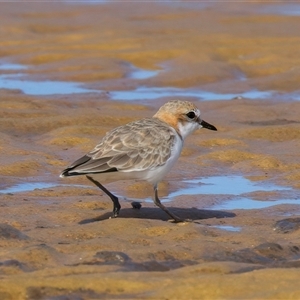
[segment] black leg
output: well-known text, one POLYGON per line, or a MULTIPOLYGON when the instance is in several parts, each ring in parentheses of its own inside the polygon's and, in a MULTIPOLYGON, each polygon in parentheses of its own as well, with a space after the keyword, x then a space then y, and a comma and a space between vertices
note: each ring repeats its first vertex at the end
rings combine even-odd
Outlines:
POLYGON ((178 217, 167 209, 160 201, 159 197, 158 199, 158 194, 157 187, 154 187, 155 194, 154 203, 163 210, 172 218, 173 218, 176 223, 180 222, 184 222, 183 221, 182 219, 178 217))
POLYGON ((102 185, 97 181, 95 180, 91 177, 87 175, 86 174, 87 179, 88 179, 92 182, 98 187, 105 193, 110 197, 113 203, 113 217, 117 217, 121 208, 120 204, 117 197, 110 192, 102 185))

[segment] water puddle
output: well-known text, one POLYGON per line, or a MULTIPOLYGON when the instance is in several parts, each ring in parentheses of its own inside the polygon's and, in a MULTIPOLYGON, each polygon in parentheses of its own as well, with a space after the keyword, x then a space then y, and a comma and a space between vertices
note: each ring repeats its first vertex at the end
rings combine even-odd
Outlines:
MULTIPOLYGON (((256 11, 256 13, 269 14, 274 14, 294 16, 300 16, 300 4, 295 1, 292 3, 287 3, 283 2, 279 4, 268 4, 263 7, 260 6, 256 11)), ((172 5, 172 8, 182 8, 186 9, 197 10, 216 9, 218 1, 156 1, 157 4, 166 6, 172 5)), ((78 1, 62 0, 62 2, 73 5, 97 5, 110 4, 119 1, 109 0, 92 0, 78 1)))
POLYGON ((98 93, 102 91, 89 89, 82 87, 80 83, 69 82, 57 81, 33 81, 22 78, 24 76, 21 74, 13 74, 7 75, 0 75, 0 89, 2 88, 9 89, 20 90, 24 93, 30 95, 43 95, 41 96, 60 94, 88 93, 98 93))
POLYGON ((170 201, 175 197, 186 195, 220 195, 220 204, 217 204, 204 208, 209 209, 218 210, 249 209, 258 209, 280 204, 300 204, 300 200, 290 196, 293 192, 293 188, 276 185, 272 183, 258 182, 254 182, 247 179, 242 176, 236 176, 215 176, 190 180, 184 180, 183 183, 187 184, 186 187, 171 193, 168 197, 162 198, 164 202, 170 201), (256 192, 278 192, 280 195, 280 199, 274 195, 274 200, 256 200, 251 198, 251 194, 256 192), (225 198, 232 196, 230 200, 222 200, 222 196, 226 196, 225 198))
POLYGON ((261 209, 269 207, 276 205, 285 204, 300 204, 300 200, 294 199, 270 200, 259 201, 248 198, 236 198, 229 201, 209 207, 209 209, 218 210, 224 210, 245 209, 261 209))
POLYGON ((128 78, 142 80, 150 78, 158 75, 161 72, 158 70, 149 70, 138 68, 132 65, 131 66, 131 71, 128 77, 128 78))
POLYGON ((215 225, 210 227, 216 228, 227 231, 234 232, 239 232, 241 231, 241 227, 234 226, 228 225, 215 225))
MULTIPOLYGON (((273 93, 269 91, 259 91, 255 90, 246 92, 239 94, 220 94, 201 90, 191 89, 168 88, 146 87, 138 87, 137 89, 128 91, 113 91, 109 92, 110 98, 113 100, 123 100, 127 101, 144 100, 153 100, 158 98, 173 97, 189 97, 198 98, 202 100, 230 100, 236 98, 244 98, 253 99, 270 97, 273 93)), ((22 74, 6 74, 4 75, 0 75, 0 88, 19 90, 28 95, 39 95, 43 96, 59 94, 95 93, 101 93, 101 90, 88 89, 83 87, 83 84, 71 82, 55 81, 45 80, 47 81, 36 81, 24 79, 22 74)), ((141 80, 156 76, 159 71, 154 71, 139 69, 134 71, 130 74, 130 78, 141 80)))
MULTIPOLYGON (((162 202, 170 202, 176 197, 186 195, 220 195, 220 202, 211 206, 205 207, 205 209, 222 210, 247 209, 258 209, 280 204, 300 204, 300 200, 295 197, 288 197, 294 192, 292 188, 280 186, 270 183, 263 183, 253 182, 241 176, 236 175, 234 176, 215 176, 181 181, 187 186, 171 193, 167 196, 161 198, 162 202), (280 200, 277 196, 272 200, 256 200, 251 198, 251 192, 280 192, 280 200), (224 195, 226 199, 231 195, 230 200, 225 200, 224 199, 224 195)), ((25 183, 20 183, 0 190, 0 194, 8 194, 32 191, 38 189, 44 189, 62 186, 73 186, 85 188, 89 186, 84 185, 64 184, 44 182, 27 182, 25 183)), ((140 199, 130 199, 120 196, 119 195, 120 200, 143 202, 148 202, 152 203, 152 198, 140 199)), ((239 229, 232 228, 225 225, 220 225, 218 228, 231 231, 239 231, 239 229)))
POLYGON ((299 16, 300 14, 300 4, 298 3, 293 3, 285 4, 283 1, 282 4, 267 5, 262 8, 259 9, 260 13, 267 14, 274 14, 292 16, 299 16))
MULTIPOLYGON (((189 97, 207 101, 219 100, 246 99, 263 99, 271 97, 278 100, 300 100, 300 94, 298 91, 287 94, 281 94, 274 91, 266 91, 252 90, 239 93, 218 93, 195 88, 186 88, 186 89, 171 87, 154 87, 140 86, 133 90, 123 90, 106 92, 100 89, 90 89, 85 87, 83 83, 77 82, 53 81, 50 80, 38 81, 28 78, 25 71, 30 68, 28 66, 15 63, 0 62, 0 70, 2 73, 0 76, 0 88, 17 90, 21 90, 24 94, 46 96, 64 94, 99 93, 105 93, 109 95, 112 100, 130 101, 145 100, 152 100, 160 98, 166 98, 189 97)), ((129 63, 125 63, 129 69, 127 79, 145 80, 156 76, 165 70, 163 66, 158 70, 150 70, 139 68, 129 63)), ((248 79, 240 70, 234 70, 235 76, 237 81, 244 81, 248 79)))
POLYGON ((40 182, 35 182, 31 183, 20 183, 4 189, 0 190, 0 194, 16 193, 23 192, 32 191, 36 189, 40 189, 51 188, 56 186, 59 184, 40 182))
POLYGON ((173 197, 181 195, 194 195, 199 194, 206 195, 210 194, 229 195, 239 195, 259 191, 275 191, 290 190, 290 188, 280 186, 272 184, 265 184, 261 183, 253 182, 247 179, 242 176, 213 176, 211 177, 201 178, 190 180, 184 180, 183 182, 188 184, 187 188, 182 189, 169 195, 173 197))
POLYGON ((34 191, 34 190, 51 188, 55 187, 68 186, 77 187, 81 187, 85 188, 89 187, 89 186, 73 184, 65 184, 41 182, 28 182, 24 183, 19 183, 14 185, 10 187, 5 188, 0 190, 0 194, 8 194, 24 192, 34 191))
MULTIPOLYGON (((272 96, 272 91, 262 91, 254 90, 245 92, 238 94, 233 93, 225 94, 221 94, 202 90, 192 89, 184 89, 168 87, 139 87, 134 90, 114 91, 109 92, 110 98, 113 100, 133 101, 138 100, 153 100, 158 98, 173 97, 188 97, 197 98, 203 100, 229 100, 237 98, 258 99, 266 98, 272 96)), ((43 81, 39 81, 29 80, 25 78, 24 74, 2 74, 0 77, 0 88, 19 90, 28 95, 39 95, 43 96, 61 94, 94 93, 102 93, 102 90, 89 89, 84 87, 83 84, 74 82, 54 81, 47 80, 43 81)), ((146 79, 157 75, 159 71, 154 71, 135 68, 129 75, 131 79, 146 79)), ((23 66, 10 64, 11 70, 15 70, 23 66)), ((7 70, 8 65, 5 65, 7 70)))
POLYGON ((28 69, 28 67, 20 64, 8 63, 1 63, 0 66, 0 70, 8 71, 12 70, 13 71, 17 71, 24 70, 28 69))
POLYGON ((178 8, 182 8, 196 10, 196 9, 198 10, 213 9, 211 8, 215 6, 215 1, 159 1, 155 2, 158 3, 160 5, 171 5, 173 9, 174 7, 178 8))
POLYGON ((184 89, 168 87, 139 87, 134 90, 116 91, 111 91, 109 94, 112 100, 123 100, 127 101, 134 100, 151 100, 159 98, 170 97, 189 97, 198 98, 202 100, 229 100, 240 97, 250 99, 261 99, 271 97, 273 93, 272 91, 262 91, 254 90, 241 93, 237 94, 238 93, 221 94, 202 90, 192 89, 184 89))
MULTIPOLYGON (((280 204, 300 204, 300 200, 289 198, 293 190, 293 188, 276 185, 272 183, 258 182, 254 182, 247 179, 242 176, 234 175, 236 176, 214 176, 181 181, 185 184, 185 187, 170 193, 168 196, 160 198, 164 203, 171 202, 175 197, 187 195, 218 195, 213 198, 218 199, 219 204, 217 204, 200 208, 217 210, 250 209, 258 209, 280 204), (276 192, 280 194, 280 199, 276 198, 272 201, 268 200, 259 201, 251 198, 251 194, 256 192, 276 192), (231 200, 223 200, 229 198, 231 200)), ((147 198, 144 202, 152 202, 152 198, 147 198)), ((138 202, 142 200, 134 199, 138 202)))
POLYGON ((89 5, 106 4, 112 3, 115 1, 107 0, 92 0, 78 1, 62 0, 62 2, 64 2, 68 4, 75 5, 89 5))

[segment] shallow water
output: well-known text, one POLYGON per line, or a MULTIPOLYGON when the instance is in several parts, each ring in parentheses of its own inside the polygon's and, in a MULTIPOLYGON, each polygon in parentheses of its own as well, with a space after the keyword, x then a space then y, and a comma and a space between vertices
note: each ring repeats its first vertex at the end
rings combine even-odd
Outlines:
POLYGON ((282 204, 300 204, 300 199, 294 199, 272 200, 262 200, 264 201, 255 200, 248 198, 235 198, 225 202, 215 205, 209 207, 209 209, 218 210, 224 210, 245 209, 260 209, 282 204))
POLYGON ((295 1, 294 3, 290 3, 286 4, 284 2, 281 4, 276 4, 268 5, 260 9, 260 13, 267 14, 275 14, 293 16, 299 16, 300 14, 300 4, 295 1))
POLYGON ((150 70, 138 68, 132 65, 131 66, 131 71, 128 77, 128 78, 142 80, 150 78, 158 75, 161 72, 158 70, 150 70))
MULTIPOLYGON (((221 100, 229 100, 245 98, 246 99, 262 99, 271 98, 283 101, 288 100, 300 100, 300 94, 298 91, 283 94, 275 91, 266 91, 252 90, 239 93, 217 93, 212 91, 208 91, 196 88, 185 88, 185 89, 173 87, 154 87, 140 86, 133 90, 124 90, 105 92, 113 100, 127 101, 150 100, 161 98, 188 97, 206 101, 221 100)), ((103 93, 103 90, 90 89, 85 87, 84 83, 76 82, 55 81, 47 80, 41 81, 31 80, 26 77, 26 71, 30 66, 13 63, 8 63, 4 62, 0 64, 0 69, 4 74, 0 74, 0 88, 19 90, 28 95, 38 95, 43 96, 64 94, 103 93), (10 73, 13 71, 18 71, 18 73, 10 73)), ((127 77, 128 79, 145 80, 158 75, 163 70, 150 70, 138 68, 129 63, 129 71, 127 77)), ((241 81, 246 81, 247 77, 240 71, 235 71, 236 80, 241 81)))
POLYGON ((0 74, 0 89, 2 88, 16 90, 20 90, 24 93, 30 95, 44 95, 66 94, 100 92, 101 91, 88 89, 82 86, 84 84, 73 82, 55 81, 47 80, 41 81, 31 80, 25 77, 27 75, 25 71, 30 68, 28 66, 15 63, 8 63, 4 62, 0 64, 0 69, 4 74, 0 74), (19 73, 11 73, 11 71, 16 71, 19 73))
POLYGON ((212 194, 235 195, 239 195, 252 192, 259 191, 275 191, 290 190, 290 188, 280 186, 272 184, 261 183, 253 182, 241 176, 235 175, 237 176, 213 176, 204 178, 200 178, 191 180, 184 180, 183 182, 188 184, 188 187, 180 190, 169 195, 173 197, 180 195, 212 194))
MULTIPOLYGON (((300 4, 295 1, 291 3, 285 3, 283 2, 279 4, 265 3, 266 5, 264 7, 260 7, 257 11, 257 13, 268 14, 274 14, 294 16, 300 16, 300 4)), ((181 8, 203 10, 216 8, 218 1, 160 1, 156 1, 160 5, 172 5, 172 7, 176 7, 181 8)), ((76 1, 62 0, 62 2, 75 5, 100 5, 118 2, 119 1, 113 0, 96 0, 76 1)))
MULTIPOLYGON (((272 97, 273 99, 282 100, 300 100, 300 96, 299 92, 294 92, 286 94, 279 94, 273 91, 263 91, 253 90, 240 93, 231 93, 223 94, 197 89, 189 88, 183 89, 171 87, 139 87, 134 90, 114 91, 110 91, 108 94, 112 100, 130 101, 147 100, 152 100, 160 98, 185 97, 197 98, 200 100, 208 101, 219 100, 231 100, 244 98, 249 99, 264 99, 272 97)), ((15 90, 19 90, 28 95, 38 95, 42 96, 57 95, 92 93, 102 93, 105 91, 86 88, 83 83, 76 82, 54 81, 49 80, 41 81, 37 81, 25 79, 24 74, 2 74, 0 77, 0 88, 15 90)), ((154 76, 158 71, 152 71, 139 69, 130 74, 131 78, 142 80, 154 76)), ((19 65, 12 64, 10 70, 18 70, 19 65)), ((238 80, 247 80, 242 78, 238 80)))
POLYGON ((44 189, 56 187, 61 186, 70 186, 83 187, 87 187, 89 186, 81 185, 61 184, 57 183, 41 182, 28 182, 24 183, 19 183, 6 188, 4 188, 0 190, 0 194, 7 194, 14 193, 27 192, 32 191, 38 189, 44 189))
POLYGON ((188 183, 187 187, 172 193, 168 196, 168 199, 183 195, 232 195, 233 197, 228 201, 222 201, 221 203, 206 207, 207 209, 220 210, 224 209, 228 210, 239 209, 256 209, 268 207, 281 204, 300 204, 300 199, 290 199, 289 195, 293 188, 276 185, 271 183, 261 183, 253 182, 241 176, 213 176, 211 177, 188 180, 184 180, 183 183, 188 183), (282 196, 286 199, 279 199, 259 201, 260 200, 251 199, 250 196, 242 196, 248 193, 257 192, 275 192, 277 191, 283 193, 282 196))
POLYGON ((39 189, 50 188, 58 185, 54 183, 38 182, 32 182, 30 183, 20 183, 7 188, 2 189, 0 190, 0 194, 13 193, 23 192, 32 191, 36 189, 39 189))
MULTIPOLYGON (((109 96, 113 100, 135 101, 136 100, 153 100, 158 98, 173 97, 189 97, 198 98, 202 100, 229 100, 240 97, 249 99, 264 98, 272 96, 272 91, 262 91, 254 90, 245 92, 238 94, 231 93, 227 94, 220 94, 203 90, 191 89, 184 89, 169 87, 160 88, 156 87, 139 87, 134 90, 114 91, 109 92, 109 96)), ((104 91, 85 88, 82 83, 58 81, 52 81, 48 80, 42 81, 36 81, 23 78, 23 74, 6 74, 4 75, 0 75, 0 88, 19 90, 28 95, 39 95, 44 96, 48 95, 63 94, 92 93, 100 93, 104 91)), ((140 69, 137 69, 128 76, 133 79, 146 79, 154 76, 159 72, 140 69)))
MULTIPOLYGON (((300 16, 300 4, 296 1, 290 1, 290 3, 285 3, 283 0, 280 4, 280 1, 270 1, 270 3, 266 2, 260 2, 266 4, 254 11, 258 14, 269 14, 273 15, 275 14, 279 15, 296 16, 300 16), (272 4, 278 2, 278 4, 272 4)), ((168 1, 162 1, 161 4, 166 5, 170 5, 179 7, 184 8, 201 10, 208 9, 214 9, 218 8, 218 2, 220 5, 222 1, 174 1, 176 2, 168 1)), ((246 1, 245 2, 246 7, 249 8, 246 1)), ((260 1, 254 1, 251 3, 258 2, 260 1)), ((252 2, 247 2, 250 3, 252 2)))
POLYGON ((215 225, 211 227, 216 228, 223 230, 233 232, 237 232, 241 231, 241 227, 228 225, 215 225))
POLYGON ((11 89, 16 90, 20 90, 24 93, 30 95, 43 95, 41 96, 60 94, 88 93, 98 93, 101 92, 97 90, 93 90, 82 87, 80 83, 69 82, 57 81, 52 81, 48 80, 44 81, 35 81, 22 78, 22 74, 17 74, 9 75, 0 75, 0 88, 11 89))
MULTIPOLYGON (((221 201, 221 203, 208 206, 203 208, 208 209, 220 210, 224 209, 228 210, 237 209, 258 209, 280 204, 300 204, 300 199, 294 199, 289 195, 293 194, 293 188, 281 186, 271 183, 259 182, 254 182, 247 179, 242 176, 234 175, 236 176, 214 176, 189 180, 185 180, 181 181, 187 186, 171 193, 166 197, 161 197, 162 203, 171 202, 176 197, 186 195, 217 195, 232 196, 229 201, 221 201), (283 199, 266 200, 262 201, 251 199, 251 195, 245 195, 253 192, 279 192, 283 199)), ((147 198, 145 202, 152 202, 151 198, 147 198)))
POLYGON ((1 63, 0 66, 0 70, 24 70, 28 69, 28 67, 24 65, 13 63, 1 63))
POLYGON ((236 176, 216 176, 182 181, 189 184, 186 188, 182 189, 170 194, 169 197, 171 198, 182 195, 233 195, 234 197, 228 201, 222 201, 221 203, 206 207, 207 209, 220 210, 224 209, 228 210, 239 209, 258 209, 281 204, 300 204, 300 199, 289 198, 293 188, 281 186, 271 183, 254 182, 247 179, 242 176, 236 176), (265 200, 261 201, 249 198, 252 196, 242 196, 253 192, 280 192, 283 199, 265 200))
POLYGON ((292 192, 292 188, 276 185, 272 183, 261 183, 253 182, 241 176, 211 176, 213 177, 202 178, 191 180, 186 180, 182 182, 190 184, 188 187, 175 192, 169 195, 170 198, 181 195, 230 195, 237 196, 228 201, 223 201, 222 203, 206 207, 209 209, 220 210, 224 209, 228 210, 239 209, 259 209, 281 204, 300 204, 300 199, 295 199, 289 198, 290 192, 292 192), (264 200, 262 201, 256 200, 249 197, 244 197, 245 194, 255 192, 277 192, 275 191, 281 192, 281 194, 285 199, 264 200))
POLYGON ((230 100, 235 98, 240 97, 251 99, 272 97, 272 91, 262 91, 254 90, 241 93, 237 94, 238 93, 221 94, 213 92, 206 91, 198 89, 183 89, 171 87, 139 87, 134 90, 117 91, 113 91, 109 93, 111 99, 116 100, 123 100, 128 101, 133 100, 151 100, 159 98, 170 97, 189 97, 198 98, 202 100, 230 100))
MULTIPOLYGON (((280 204, 300 204, 300 199, 295 199, 289 198, 289 193, 293 191, 292 188, 277 185, 270 183, 261 183, 253 182, 241 176, 236 175, 234 176, 215 176, 181 181, 187 186, 171 193, 167 196, 161 198, 162 202, 171 202, 176 197, 184 195, 229 195, 234 196, 230 200, 222 201, 221 203, 206 207, 208 209, 220 210, 247 209, 258 209, 280 204), (255 192, 273 192, 276 191, 282 192, 284 199, 265 200, 261 201, 252 199, 248 196, 242 196, 248 193, 255 192)), ((20 183, 0 190, 0 194, 16 193, 32 191, 36 189, 42 189, 51 188, 59 186, 68 186, 89 187, 84 185, 76 185, 42 182, 29 182, 27 183, 20 183)), ((147 202, 152 203, 152 198, 141 199, 129 198, 117 195, 120 200, 129 201, 147 202)))

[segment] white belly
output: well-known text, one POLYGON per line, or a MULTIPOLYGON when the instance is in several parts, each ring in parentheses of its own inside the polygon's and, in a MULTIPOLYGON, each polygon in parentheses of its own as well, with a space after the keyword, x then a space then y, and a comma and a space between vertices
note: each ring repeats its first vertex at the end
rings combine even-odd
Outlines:
POLYGON ((182 148, 183 146, 183 142, 179 136, 176 136, 176 140, 173 147, 171 156, 170 157, 165 164, 156 168, 151 170, 145 171, 143 171, 148 173, 144 174, 145 178, 142 180, 145 180, 149 182, 154 185, 157 185, 166 175, 171 169, 178 159, 181 153, 182 148))

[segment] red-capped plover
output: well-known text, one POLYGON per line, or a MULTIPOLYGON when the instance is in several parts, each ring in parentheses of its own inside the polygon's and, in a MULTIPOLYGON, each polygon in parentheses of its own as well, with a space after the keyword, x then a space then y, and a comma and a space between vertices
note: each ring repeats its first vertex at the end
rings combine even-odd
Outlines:
POLYGON ((141 119, 116 128, 108 132, 100 142, 93 150, 74 162, 61 173, 60 177, 84 175, 110 197, 113 203, 113 217, 117 217, 121 207, 118 198, 105 188, 100 182, 109 182, 130 179, 144 180, 152 184, 154 189, 154 203, 168 214, 176 223, 183 220, 172 213, 163 205, 158 197, 158 192, 157 188, 158 184, 170 170, 179 157, 186 137, 198 128, 206 128, 212 130, 217 130, 214 126, 206 122, 200 118, 200 111, 192 102, 175 100, 165 103, 152 118, 141 119))

